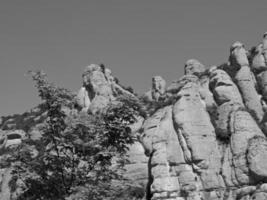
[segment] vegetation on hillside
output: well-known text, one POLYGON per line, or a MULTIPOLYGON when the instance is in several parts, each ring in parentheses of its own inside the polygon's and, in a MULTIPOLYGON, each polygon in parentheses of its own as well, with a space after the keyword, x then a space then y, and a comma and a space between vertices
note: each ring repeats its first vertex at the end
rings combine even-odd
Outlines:
POLYGON ((74 96, 71 92, 63 88, 58 87, 48 82, 45 74, 40 71, 35 72, 30 72, 41 99, 42 99, 44 108, 47 112, 47 117, 44 123, 45 125, 42 131, 42 137, 37 140, 27 139, 16 150, 12 158, 13 172, 13 178, 10 185, 20 200, 61 200, 88 199, 92 200, 113 199, 141 199, 144 195, 142 190, 128 181, 123 179, 122 173, 123 167, 127 161, 126 153, 128 149, 127 146, 135 141, 135 135, 132 134, 129 126, 135 122, 136 116, 140 116, 140 105, 134 100, 123 97, 119 98, 116 102, 112 103, 101 113, 95 115, 83 114, 78 114, 74 108, 75 105, 74 96))

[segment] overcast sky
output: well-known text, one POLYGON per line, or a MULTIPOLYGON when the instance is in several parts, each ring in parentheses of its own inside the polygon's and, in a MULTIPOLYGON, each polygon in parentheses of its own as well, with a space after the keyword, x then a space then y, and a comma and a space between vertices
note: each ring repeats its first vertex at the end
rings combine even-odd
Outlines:
POLYGON ((247 0, 163 0, 54 0, 0 0, 0 115, 4 115, 23 112, 33 107, 40 102, 32 82, 29 78, 24 76, 25 72, 32 69, 42 69, 48 74, 49 80, 74 91, 78 90, 81 85, 81 75, 84 68, 91 63, 103 63, 112 70, 113 74, 120 79, 121 83, 127 86, 132 86, 139 94, 150 88, 152 75, 161 75, 169 83, 183 75, 184 64, 187 59, 196 58, 207 66, 219 64, 227 60, 231 43, 237 40, 242 41, 248 48, 260 42, 263 32, 267 31, 267 1, 247 0))

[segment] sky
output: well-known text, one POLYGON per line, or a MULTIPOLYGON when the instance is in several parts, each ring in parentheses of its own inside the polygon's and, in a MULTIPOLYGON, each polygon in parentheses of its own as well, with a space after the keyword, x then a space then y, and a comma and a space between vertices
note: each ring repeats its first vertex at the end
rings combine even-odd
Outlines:
POLYGON ((0 116, 24 112, 41 102, 32 80, 24 74, 29 70, 40 69, 47 73, 49 80, 60 86, 76 91, 81 87, 82 81, 81 75, 85 67, 92 63, 103 63, 112 70, 114 76, 119 78, 120 82, 126 86, 132 86, 136 92, 143 93, 150 88, 152 76, 161 75, 168 83, 182 76, 184 71, 184 63, 191 58, 195 58, 207 66, 220 64, 228 60, 230 45, 237 40, 243 42, 247 49, 261 42, 263 33, 267 30, 267 0, 261 0, 163 0, 22 0, 0 0, 0 116))

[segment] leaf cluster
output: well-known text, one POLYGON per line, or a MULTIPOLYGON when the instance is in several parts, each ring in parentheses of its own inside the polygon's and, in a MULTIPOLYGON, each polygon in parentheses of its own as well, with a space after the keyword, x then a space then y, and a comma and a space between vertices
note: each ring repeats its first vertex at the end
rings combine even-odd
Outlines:
POLYGON ((46 75, 42 72, 30 72, 40 96, 44 103, 47 114, 42 136, 40 140, 33 140, 29 138, 19 147, 13 157, 13 177, 11 184, 13 190, 18 190, 16 184, 21 183, 20 188, 20 192, 17 199, 31 200, 40 199, 52 200, 75 199, 109 199, 112 194, 112 181, 122 179, 121 172, 122 168, 127 161, 126 154, 129 145, 135 141, 135 137, 128 126, 135 122, 137 116, 139 116, 141 108, 137 101, 122 97, 115 102, 110 104, 104 112, 95 115, 81 114, 70 114, 73 108, 74 102, 74 95, 69 91, 65 89, 57 87, 47 81, 46 75))

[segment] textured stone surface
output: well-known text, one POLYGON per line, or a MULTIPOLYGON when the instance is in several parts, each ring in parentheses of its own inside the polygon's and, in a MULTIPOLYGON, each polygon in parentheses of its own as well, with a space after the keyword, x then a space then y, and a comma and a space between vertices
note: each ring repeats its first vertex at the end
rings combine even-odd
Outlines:
POLYGON ((150 101, 159 101, 165 95, 166 91, 166 81, 160 76, 154 76, 152 79, 152 86, 150 90, 144 95, 147 100, 150 101))
POLYGON ((95 64, 91 64, 84 69, 83 76, 83 87, 79 91, 76 98, 78 106, 80 106, 82 111, 94 113, 99 112, 106 107, 109 102, 115 100, 117 96, 126 95, 131 97, 136 98, 133 94, 128 91, 124 89, 118 84, 116 82, 114 77, 113 77, 110 69, 95 64))
POLYGON ((164 95, 166 90, 166 81, 160 76, 156 76, 152 78, 152 98, 156 101, 158 101, 160 97, 164 95))
POLYGON ((199 76, 204 73, 206 69, 204 65, 199 62, 198 60, 194 59, 188 59, 190 60, 186 61, 185 66, 185 75, 194 75, 199 76))
POLYGON ((253 53, 255 55, 251 55, 253 56, 252 59, 251 67, 252 69, 255 73, 259 73, 263 71, 267 70, 267 67, 265 63, 265 59, 263 53, 263 46, 264 45, 260 44, 258 45, 257 45, 253 53))
POLYGON ((232 152, 232 163, 234 167, 235 175, 237 182, 241 185, 249 184, 251 182, 250 179, 249 168, 247 164, 247 157, 248 144, 250 139, 256 136, 261 136, 263 137, 264 135, 253 118, 252 117, 247 111, 243 110, 238 110, 234 112, 233 112, 231 117, 230 124, 231 133, 230 144, 230 148, 232 152))
POLYGON ((208 76, 205 75, 200 77, 200 86, 199 91, 201 99, 205 102, 205 105, 208 112, 212 114, 216 109, 217 105, 214 99, 214 95, 213 94, 210 90, 209 88, 210 80, 208 76))
POLYGON ((249 143, 247 159, 248 160, 249 168, 251 172, 255 177, 253 177, 259 180, 267 180, 267 141, 265 137, 262 137, 258 136, 260 137, 255 137, 250 140, 249 143))
POLYGON ((249 66, 245 48, 243 44, 239 42, 235 42, 232 46, 231 49, 230 60, 231 66, 235 67, 238 66, 238 70, 236 74, 235 79, 240 90, 245 104, 247 108, 252 114, 255 119, 260 123, 262 119, 264 114, 260 99, 260 97, 256 90, 255 85, 255 79, 254 75, 251 71, 249 66))
POLYGON ((210 88, 214 95, 216 101, 218 105, 221 105, 226 102, 234 102, 232 103, 243 105, 243 101, 240 93, 237 87, 234 83, 231 78, 225 71, 218 69, 216 69, 210 73, 210 88))
POLYGON ((262 93, 262 96, 265 101, 267 101, 267 71, 265 71, 261 73, 257 76, 258 80, 258 84, 262 93))
POLYGON ((79 107, 80 106, 82 110, 83 111, 87 112, 87 110, 88 110, 91 103, 88 92, 87 91, 85 87, 81 87, 81 88, 78 93, 77 96, 76 100, 79 107))

